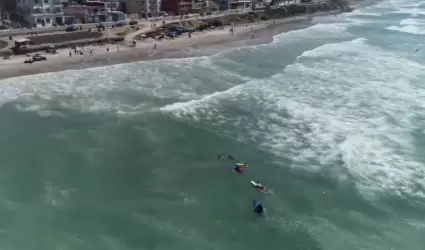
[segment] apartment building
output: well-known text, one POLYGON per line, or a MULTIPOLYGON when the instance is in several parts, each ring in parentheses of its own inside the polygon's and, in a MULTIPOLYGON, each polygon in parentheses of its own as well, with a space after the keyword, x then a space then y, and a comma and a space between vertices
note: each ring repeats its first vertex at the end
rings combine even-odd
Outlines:
POLYGON ((162 10, 166 12, 175 14, 176 15, 184 15, 190 13, 192 10, 193 4, 192 0, 163 0, 162 3, 162 10))
POLYGON ((130 14, 146 14, 146 15, 150 14, 150 16, 158 16, 159 12, 160 12, 161 0, 125 0, 126 8, 126 12, 130 14))
POLYGON ((51 27, 55 25, 60 25, 64 23, 64 13, 62 7, 62 0, 16 0, 17 14, 20 20, 26 23, 30 27, 38 28, 45 27, 51 27))
POLYGON ((17 19, 16 18, 16 14, 15 16, 16 10, 16 0, 0 0, 0 10, 1 8, 0 15, 0 19, 7 20, 17 19))

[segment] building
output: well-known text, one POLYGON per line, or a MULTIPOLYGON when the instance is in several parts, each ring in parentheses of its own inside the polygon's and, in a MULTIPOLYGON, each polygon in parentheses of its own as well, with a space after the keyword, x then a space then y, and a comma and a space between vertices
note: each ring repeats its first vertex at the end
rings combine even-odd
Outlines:
POLYGON ((167 13, 172 13, 176 15, 185 15, 191 12, 192 11, 192 7, 193 5, 192 0, 162 0, 162 11, 169 12, 167 13))
POLYGON ((252 0, 229 0, 228 3, 228 9, 231 10, 236 10, 251 9, 254 3, 252 0))
POLYGON ((123 2, 120 0, 87 0, 84 4, 84 5, 91 6, 102 5, 106 9, 109 11, 123 11, 123 2))
POLYGON ((301 0, 276 0, 274 1, 273 2, 273 6, 275 7, 290 6, 288 5, 300 4, 301 2, 301 0))
POLYGON ((129 14, 139 14, 144 13, 143 10, 142 6, 144 5, 143 2, 147 0, 126 0, 125 3, 126 8, 125 12, 129 14))
POLYGON ((209 12, 221 10, 219 4, 211 0, 193 0, 192 2, 192 6, 191 13, 196 13, 209 12))
POLYGON ((15 20, 17 19, 16 12, 17 9, 16 0, 0 0, 0 19, 7 20, 15 20))
POLYGON ((61 0, 16 0, 17 10, 17 14, 20 20, 24 22, 27 26, 32 27, 40 28, 41 27, 51 27, 55 25, 60 25, 64 24, 64 13, 62 8, 62 4, 61 0))
POLYGON ((142 0, 142 13, 146 14, 150 16, 158 16, 158 14, 160 10, 160 6, 161 2, 157 0, 142 0))
POLYGON ((127 17, 124 12, 111 10, 105 7, 104 3, 99 2, 95 3, 91 2, 89 6, 87 5, 71 5, 64 8, 64 12, 66 16, 66 24, 73 23, 95 23, 115 21, 116 22, 125 21, 127 17))
POLYGON ((137 14, 147 16, 158 16, 160 12, 161 2, 161 0, 125 0, 126 10, 124 10, 126 13, 131 14, 137 14))

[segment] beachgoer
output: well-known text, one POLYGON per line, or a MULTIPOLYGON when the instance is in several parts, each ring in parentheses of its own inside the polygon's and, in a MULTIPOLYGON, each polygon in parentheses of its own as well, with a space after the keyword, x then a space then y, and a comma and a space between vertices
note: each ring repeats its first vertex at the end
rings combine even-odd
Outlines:
POLYGON ((224 160, 224 157, 220 155, 218 155, 218 159, 222 160, 223 158, 224 160))

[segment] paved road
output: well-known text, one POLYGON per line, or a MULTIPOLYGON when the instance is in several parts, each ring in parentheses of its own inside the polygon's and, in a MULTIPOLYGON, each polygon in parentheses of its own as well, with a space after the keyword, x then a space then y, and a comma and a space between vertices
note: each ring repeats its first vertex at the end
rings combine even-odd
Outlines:
MULTIPOLYGON (((16 29, 0 30, 0 37, 6 37, 10 35, 16 36, 29 34, 27 33, 30 32, 35 32, 39 34, 42 33, 47 33, 60 32, 65 30, 65 27, 50 27, 46 28, 42 28, 24 29, 16 29)), ((149 23, 154 22, 158 22, 159 19, 153 18, 147 19, 149 20, 144 19, 138 20, 140 25, 141 24, 148 24, 150 27, 149 23)), ((82 29, 96 28, 97 23, 92 23, 88 24, 78 24, 78 26, 82 26, 84 28, 82 29)), ((168 24, 168 22, 177 21, 179 20, 179 16, 175 16, 177 17, 168 17, 164 18, 168 24)), ((204 17, 208 18, 221 16, 229 14, 231 12, 221 12, 223 13, 206 16, 204 17)), ((102 22, 105 26, 109 27, 116 23, 114 22, 102 22)), ((189 20, 199 18, 199 15, 191 15, 189 19, 183 19, 185 20, 189 20)))

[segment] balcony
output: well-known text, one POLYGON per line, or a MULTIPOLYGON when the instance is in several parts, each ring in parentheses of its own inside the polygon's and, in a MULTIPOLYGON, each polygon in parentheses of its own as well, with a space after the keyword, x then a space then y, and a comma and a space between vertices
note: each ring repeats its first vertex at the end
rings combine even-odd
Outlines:
POLYGON ((62 8, 55 8, 53 12, 55 14, 64 14, 64 12, 62 8))
POLYGON ((109 14, 108 13, 106 10, 101 10, 97 11, 87 11, 86 14, 88 16, 96 16, 100 15, 104 16, 109 14))
POLYGON ((240 3, 250 3, 254 2, 251 0, 230 0, 229 3, 235 3, 233 4, 240 3))
POLYGON ((191 5, 193 4, 189 1, 183 1, 179 2, 179 5, 181 6, 184 5, 182 6, 187 5, 191 5))

